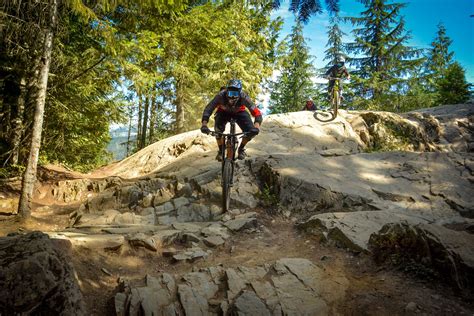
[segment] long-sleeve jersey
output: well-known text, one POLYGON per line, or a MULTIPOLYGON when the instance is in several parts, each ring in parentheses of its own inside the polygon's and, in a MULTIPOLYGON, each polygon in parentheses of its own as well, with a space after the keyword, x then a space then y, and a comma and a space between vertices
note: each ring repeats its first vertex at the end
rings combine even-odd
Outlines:
POLYGON ((345 66, 339 67, 338 65, 334 65, 326 71, 325 76, 329 76, 333 78, 342 78, 342 77, 344 74, 346 78, 347 76, 348 78, 349 74, 346 67, 345 66))
POLYGON ((262 115, 260 111, 247 94, 243 92, 240 92, 240 96, 235 106, 233 106, 230 104, 226 94, 228 90, 223 90, 216 95, 209 103, 205 108, 203 112, 202 121, 207 121, 208 123, 210 117, 216 108, 218 112, 236 113, 244 111, 248 109, 252 116, 255 117, 255 122, 260 124, 262 121, 262 115))

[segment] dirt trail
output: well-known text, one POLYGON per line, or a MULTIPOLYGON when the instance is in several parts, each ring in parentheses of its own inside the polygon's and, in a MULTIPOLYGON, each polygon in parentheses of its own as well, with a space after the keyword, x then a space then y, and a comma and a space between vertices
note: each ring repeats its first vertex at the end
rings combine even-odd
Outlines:
MULTIPOLYGON (((141 285, 145 274, 157 276, 164 272, 177 275, 211 266, 236 267, 241 266, 254 267, 286 257, 306 258, 325 271, 331 278, 345 277, 350 281, 344 300, 337 302, 335 308, 340 315, 465 315, 471 315, 474 311, 472 303, 461 298, 449 288, 440 284, 435 280, 415 278, 400 271, 392 270, 375 266, 368 255, 352 253, 340 248, 324 245, 315 237, 303 235, 295 229, 294 222, 279 216, 271 216, 266 209, 257 209, 259 221, 266 229, 259 233, 238 233, 224 246, 216 250, 206 259, 201 259, 191 263, 184 262, 176 263, 170 258, 162 256, 162 252, 151 252, 142 248, 123 247, 119 252, 99 252, 80 247, 64 249, 69 255, 77 275, 90 315, 115 315, 113 297, 117 292, 118 278, 128 279, 131 285, 141 285)), ((50 204, 49 214, 34 212, 31 220, 22 224, 12 221, 3 221, 0 227, 0 235, 5 235, 10 232, 39 230, 44 231, 63 230, 68 220, 67 206, 50 204)), ((180 249, 185 245, 175 244, 175 248, 180 249)))

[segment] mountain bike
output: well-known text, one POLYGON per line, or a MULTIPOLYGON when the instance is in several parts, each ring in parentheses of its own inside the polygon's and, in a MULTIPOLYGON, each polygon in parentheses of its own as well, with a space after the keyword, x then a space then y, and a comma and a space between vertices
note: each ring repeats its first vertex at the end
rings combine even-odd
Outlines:
MULTIPOLYGON (((341 104, 342 98, 341 92, 340 81, 343 78, 336 78, 330 77, 327 79, 331 80, 335 80, 332 90, 330 92, 330 102, 332 110, 330 114, 330 118, 328 119, 322 119, 317 116, 322 113, 315 112, 314 115, 315 119, 316 119, 322 122, 328 122, 333 120, 337 117, 338 113, 338 110, 341 104)), ((327 117, 326 113, 329 113, 325 111, 324 116, 327 117)))
POLYGON ((233 178, 236 161, 236 154, 238 143, 238 136, 242 137, 249 134, 248 132, 236 133, 236 123, 235 119, 230 119, 230 133, 223 133, 215 131, 211 131, 210 135, 215 136, 220 136, 224 137, 225 152, 224 150, 222 153, 222 206, 223 212, 227 212, 230 207, 230 200, 231 188, 233 185, 233 178))

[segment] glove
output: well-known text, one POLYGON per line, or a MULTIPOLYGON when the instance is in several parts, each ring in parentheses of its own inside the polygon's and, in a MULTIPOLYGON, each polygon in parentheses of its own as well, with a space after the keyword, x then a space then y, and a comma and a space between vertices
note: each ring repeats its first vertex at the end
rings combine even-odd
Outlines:
POLYGON ((254 127, 252 128, 251 128, 249 132, 250 136, 255 136, 259 134, 259 128, 254 127))
POLYGON ((207 126, 203 125, 200 129, 202 133, 206 134, 210 134, 211 132, 211 131, 207 126))

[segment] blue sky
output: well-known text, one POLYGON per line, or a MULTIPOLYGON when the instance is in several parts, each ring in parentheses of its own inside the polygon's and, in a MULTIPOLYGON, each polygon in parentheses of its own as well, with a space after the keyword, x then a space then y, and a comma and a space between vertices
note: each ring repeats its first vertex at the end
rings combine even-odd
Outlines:
MULTIPOLYGON (((474 0, 411 0, 406 1, 390 1, 390 3, 397 2, 403 2, 408 5, 400 12, 405 17, 406 30, 410 32, 412 37, 407 44, 419 48, 428 48, 436 35, 438 23, 443 23, 452 42, 450 49, 454 54, 454 59, 462 65, 466 71, 466 78, 469 82, 474 83, 474 17, 469 16, 474 13, 474 0)), ((325 46, 327 42, 326 28, 329 23, 329 17, 326 12, 320 15, 312 17, 305 26, 304 33, 312 54, 315 58, 314 65, 319 68, 324 66, 326 62, 323 62, 325 46)), ((364 10, 364 6, 356 0, 340 0, 340 16, 358 16, 364 10)), ((294 23, 294 15, 287 10, 288 2, 283 2, 282 7, 273 13, 274 17, 279 16, 283 18, 285 22, 281 33, 284 37, 289 34, 294 23)), ((350 41, 352 37, 351 32, 352 26, 348 24, 340 24, 341 29, 348 34, 343 41, 350 41)), ((321 1, 324 6, 324 0, 321 1)))

